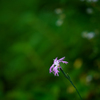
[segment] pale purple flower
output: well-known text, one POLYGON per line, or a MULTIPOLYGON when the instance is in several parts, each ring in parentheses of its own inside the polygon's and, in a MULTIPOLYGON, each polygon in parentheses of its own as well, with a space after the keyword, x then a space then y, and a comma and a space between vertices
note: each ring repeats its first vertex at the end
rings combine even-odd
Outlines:
POLYGON ((60 64, 59 63, 61 62, 67 64, 68 62, 67 61, 63 61, 65 57, 63 57, 58 60, 56 59, 59 57, 55 58, 53 63, 49 70, 49 73, 53 72, 56 77, 56 75, 59 76, 58 72, 60 71, 57 69, 61 68, 60 64))

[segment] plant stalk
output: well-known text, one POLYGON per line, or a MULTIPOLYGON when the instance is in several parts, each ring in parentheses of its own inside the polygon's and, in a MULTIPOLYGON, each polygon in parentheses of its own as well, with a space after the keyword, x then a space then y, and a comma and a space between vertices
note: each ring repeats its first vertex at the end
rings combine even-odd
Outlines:
POLYGON ((64 72, 62 68, 60 68, 60 69, 63 74, 70 82, 73 86, 77 92, 81 100, 82 100, 82 98, 80 94, 75 86, 71 80, 70 76, 64 72))

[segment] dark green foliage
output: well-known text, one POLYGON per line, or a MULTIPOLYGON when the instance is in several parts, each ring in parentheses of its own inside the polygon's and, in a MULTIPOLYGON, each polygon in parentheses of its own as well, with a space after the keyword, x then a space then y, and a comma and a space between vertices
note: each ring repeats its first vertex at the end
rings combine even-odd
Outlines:
POLYGON ((66 64, 68 65, 62 64, 61 65, 64 71, 69 74, 74 84, 77 88, 81 95, 83 99, 88 100, 99 100, 100 90, 100 1, 96 2, 90 2, 79 0, 49 0, 51 1, 45 0, 1 0, 0 3, 0 100, 79 100, 79 96, 77 94, 75 90, 67 79, 63 75, 60 71, 59 77, 55 77, 53 74, 49 74, 49 69, 53 62, 53 59, 57 57, 60 58, 64 56, 67 57, 64 59, 70 63, 66 64), (90 31, 93 36, 91 39, 91 34, 89 35, 90 31))

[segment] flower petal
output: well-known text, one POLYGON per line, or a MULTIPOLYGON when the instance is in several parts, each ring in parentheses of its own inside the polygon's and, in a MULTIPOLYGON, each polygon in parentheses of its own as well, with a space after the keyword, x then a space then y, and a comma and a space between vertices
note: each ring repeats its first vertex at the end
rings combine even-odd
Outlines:
POLYGON ((59 73, 58 68, 60 68, 56 66, 53 68, 54 74, 56 77, 56 73, 58 77, 59 76, 58 71, 59 73))
POLYGON ((56 62, 58 57, 57 56, 54 60, 54 64, 56 62))
POLYGON ((59 62, 63 61, 65 58, 66 57, 63 57, 59 59, 59 62))
POLYGON ((65 61, 60 61, 63 63, 67 64, 69 62, 65 61))
POLYGON ((53 69, 54 65, 53 63, 49 70, 49 73, 53 72, 52 71, 52 67, 53 69))

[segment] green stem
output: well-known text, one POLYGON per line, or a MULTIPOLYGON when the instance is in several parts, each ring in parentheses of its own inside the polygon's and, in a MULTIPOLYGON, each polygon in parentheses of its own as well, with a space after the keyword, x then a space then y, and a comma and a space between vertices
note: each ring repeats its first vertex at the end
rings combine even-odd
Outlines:
POLYGON ((75 86, 71 80, 70 76, 64 72, 62 68, 60 68, 61 71, 64 75, 70 82, 76 90, 81 100, 82 100, 82 98, 80 94, 75 86))

